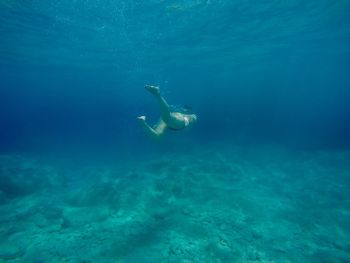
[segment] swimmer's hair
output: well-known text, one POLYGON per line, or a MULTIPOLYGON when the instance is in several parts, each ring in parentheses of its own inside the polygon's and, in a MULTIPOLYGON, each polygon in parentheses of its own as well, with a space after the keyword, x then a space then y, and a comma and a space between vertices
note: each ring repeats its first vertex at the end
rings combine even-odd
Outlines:
POLYGON ((193 111, 192 107, 191 107, 187 105, 183 105, 182 107, 183 113, 190 114, 194 113, 193 112, 193 111))

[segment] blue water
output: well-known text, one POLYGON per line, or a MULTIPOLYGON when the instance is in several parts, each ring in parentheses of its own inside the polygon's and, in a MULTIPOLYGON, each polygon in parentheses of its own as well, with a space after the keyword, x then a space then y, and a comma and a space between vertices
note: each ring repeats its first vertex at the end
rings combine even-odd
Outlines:
POLYGON ((156 0, 136 1, 88 0, 22 1, 2 0, 0 6, 0 262, 350 262, 350 177, 350 2, 346 0, 286 0, 242 1, 205 0, 169 1, 156 0), (179 132, 167 130, 162 139, 156 143, 145 134, 135 117, 145 114, 150 125, 157 123, 160 113, 156 100, 143 88, 147 84, 160 86, 161 93, 175 109, 187 104, 198 116, 198 122, 179 132))

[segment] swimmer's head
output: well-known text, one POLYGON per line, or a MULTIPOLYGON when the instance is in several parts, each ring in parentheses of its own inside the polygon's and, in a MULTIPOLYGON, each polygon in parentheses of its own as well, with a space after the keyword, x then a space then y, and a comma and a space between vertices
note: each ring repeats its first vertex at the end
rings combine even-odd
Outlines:
POLYGON ((195 123, 197 120, 197 116, 194 114, 190 114, 189 116, 188 114, 188 119, 190 123, 195 123))

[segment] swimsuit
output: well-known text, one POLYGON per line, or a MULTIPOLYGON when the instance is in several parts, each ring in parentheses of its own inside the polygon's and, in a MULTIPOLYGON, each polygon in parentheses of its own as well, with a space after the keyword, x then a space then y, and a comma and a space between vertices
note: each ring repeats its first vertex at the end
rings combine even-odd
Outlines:
POLYGON ((189 121, 188 117, 183 117, 184 121, 185 122, 183 127, 177 128, 173 128, 169 126, 167 126, 168 129, 174 131, 178 131, 182 130, 188 126, 189 125, 189 121))

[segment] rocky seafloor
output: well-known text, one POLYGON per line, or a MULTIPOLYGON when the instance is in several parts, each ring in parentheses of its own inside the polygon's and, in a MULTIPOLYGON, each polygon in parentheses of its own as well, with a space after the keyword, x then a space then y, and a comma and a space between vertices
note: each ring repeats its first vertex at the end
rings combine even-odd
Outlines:
POLYGON ((117 160, 114 165, 96 165, 76 167, 72 171, 52 161, 46 162, 27 155, 1 155, 0 160, 0 262, 86 262, 214 262, 332 262, 339 263, 350 262, 350 151, 289 151, 277 148, 246 149, 242 148, 228 149, 214 147, 186 153, 168 153, 152 156, 137 162, 117 160))

